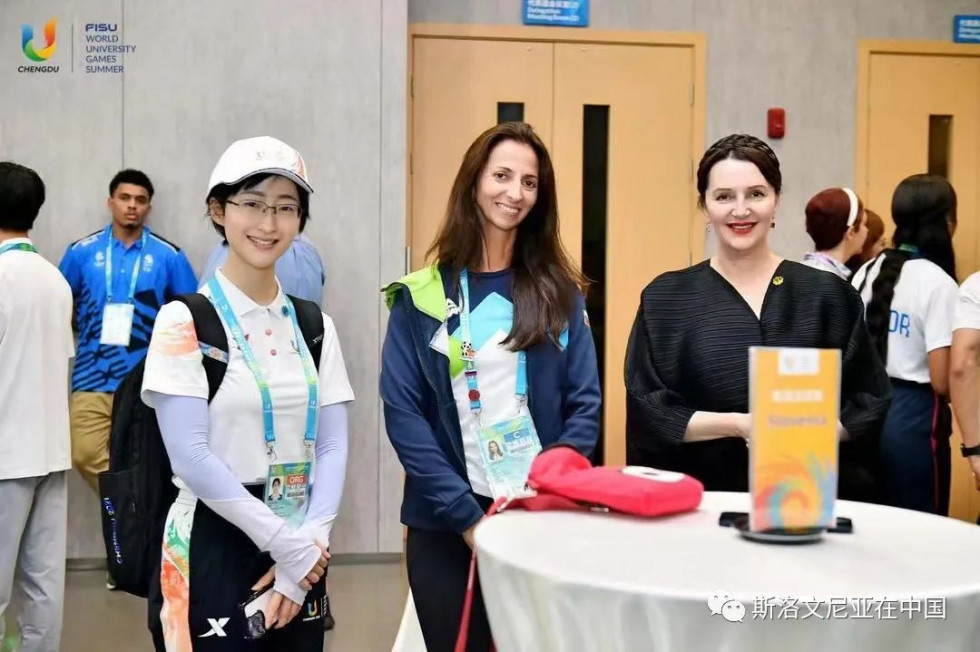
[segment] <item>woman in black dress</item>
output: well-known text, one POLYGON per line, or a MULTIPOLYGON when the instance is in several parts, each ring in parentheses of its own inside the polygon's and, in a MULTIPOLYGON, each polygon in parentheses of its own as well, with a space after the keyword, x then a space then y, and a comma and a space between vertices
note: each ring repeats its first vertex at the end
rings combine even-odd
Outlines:
POLYGON ((768 234, 775 226, 781 186, 779 161, 769 146, 753 136, 731 135, 715 143, 703 156, 697 174, 699 204, 718 243, 716 256, 689 268, 661 275, 644 289, 627 351, 625 374, 627 393, 627 463, 680 471, 699 479, 709 491, 744 491, 748 489, 749 346, 777 346, 827 348, 842 350, 839 489, 841 498, 876 500, 876 460, 879 431, 889 403, 889 382, 873 348, 864 321, 864 306, 858 294, 843 279, 783 258, 770 251, 768 234))

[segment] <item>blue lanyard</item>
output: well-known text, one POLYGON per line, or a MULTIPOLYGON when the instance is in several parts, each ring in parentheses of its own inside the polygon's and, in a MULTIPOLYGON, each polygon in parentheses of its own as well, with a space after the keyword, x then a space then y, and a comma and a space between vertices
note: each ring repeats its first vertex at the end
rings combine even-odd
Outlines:
MULTIPOLYGON (((107 303, 113 303, 112 276, 112 251, 114 240, 112 233, 112 227, 111 225, 106 228, 105 234, 107 238, 107 245, 105 255, 105 271, 107 303)), ((127 303, 132 303, 134 298, 138 277, 147 240, 147 233, 145 227, 140 240, 140 253, 135 263, 131 277, 127 303)))
POLYGON ((8 251, 15 250, 29 251, 30 252, 37 253, 36 248, 32 244, 28 243, 10 243, 0 246, 0 255, 8 251))
MULTIPOLYGON (((461 273, 460 278, 462 297, 462 306, 460 312, 460 316, 462 343, 462 358, 467 385, 471 411, 478 415, 483 411, 478 386, 475 352, 472 346, 472 337, 470 325, 470 306, 468 280, 468 271, 464 268, 461 273)), ((527 399, 527 359, 526 352, 521 349, 518 353, 515 396, 522 405, 527 399)))
MULTIPOLYGON (((264 437, 269 457, 275 460, 275 436, 271 392, 256 358, 230 305, 225 294, 216 278, 212 278, 208 283, 212 302, 217 307, 233 336, 249 369, 252 373, 259 388, 263 407, 264 437)), ((312 451, 316 436, 316 417, 318 397, 318 375, 309 350, 298 324, 295 310, 289 298, 285 296, 286 309, 291 319, 298 349, 303 363, 308 389, 307 421, 304 440, 308 457, 312 456, 312 451)))

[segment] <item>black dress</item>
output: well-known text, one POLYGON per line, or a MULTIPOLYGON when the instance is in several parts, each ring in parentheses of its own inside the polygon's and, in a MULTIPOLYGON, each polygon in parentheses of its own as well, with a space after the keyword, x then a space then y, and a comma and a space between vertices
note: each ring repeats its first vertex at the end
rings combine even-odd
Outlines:
POLYGON ((878 499, 878 437, 890 401, 890 387, 885 370, 873 348, 864 320, 864 305, 856 291, 837 276, 790 261, 780 263, 768 287, 759 319, 734 287, 705 261, 687 269, 661 275, 644 289, 627 350, 625 374, 627 393, 627 463, 680 471, 699 479, 709 491, 746 491, 748 487, 748 452, 741 437, 690 443, 682 442, 688 423, 695 411, 748 413, 749 346, 783 346, 840 349, 842 353, 841 404, 840 419, 850 438, 840 444, 839 497, 867 501, 878 499))

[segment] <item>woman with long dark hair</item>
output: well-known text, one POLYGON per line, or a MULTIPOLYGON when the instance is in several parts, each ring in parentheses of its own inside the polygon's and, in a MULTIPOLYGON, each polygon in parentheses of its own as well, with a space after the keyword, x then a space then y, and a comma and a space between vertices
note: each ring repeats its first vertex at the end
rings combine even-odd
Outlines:
POLYGON ((947 179, 932 175, 914 175, 902 180, 892 196, 892 215, 896 228, 893 238, 895 248, 886 251, 859 269, 852 281, 866 303, 868 327, 875 346, 891 379, 893 400, 883 427, 881 442, 885 498, 896 506, 946 515, 949 498, 949 439, 951 432, 951 418, 948 405, 949 383, 949 352, 952 339, 952 321, 957 292, 952 234, 956 225, 956 193, 947 179))
MULTIPOLYGON (((406 471, 401 519, 408 528, 406 555, 409 581, 427 649, 432 652, 452 651, 461 619, 475 527, 494 498, 523 488, 532 457, 543 447, 560 440, 590 454, 597 440, 600 393, 595 352, 581 291, 586 281, 562 248, 559 236, 556 185, 550 157, 539 137, 524 123, 503 123, 483 132, 467 150, 451 191, 444 222, 428 254, 434 265, 409 275, 385 289, 391 313, 382 355, 381 389, 388 435, 406 471), (490 441, 502 441, 502 459, 490 464, 490 441)), ((485 610, 477 585, 467 649, 485 652, 492 643, 485 610)))

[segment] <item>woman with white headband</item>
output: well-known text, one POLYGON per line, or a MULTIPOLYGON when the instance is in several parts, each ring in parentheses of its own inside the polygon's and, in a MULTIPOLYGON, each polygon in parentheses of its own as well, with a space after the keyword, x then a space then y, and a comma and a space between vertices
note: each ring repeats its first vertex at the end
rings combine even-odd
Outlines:
POLYGON ((851 271, 845 264, 850 258, 862 251, 868 234, 868 228, 863 205, 853 190, 846 188, 831 188, 822 191, 813 196, 805 208, 806 222, 806 230, 815 243, 816 251, 805 255, 803 262, 812 267, 833 273, 844 279, 850 278, 851 271))
POLYGON ((956 194, 946 178, 929 175, 915 175, 902 180, 893 194, 891 212, 895 224, 894 249, 887 250, 858 270, 852 281, 866 303, 868 331, 891 380, 893 399, 880 436, 886 500, 895 506, 946 515, 948 507, 950 475, 949 439, 951 434, 948 374, 953 316, 957 295, 952 235, 956 225, 956 194))

